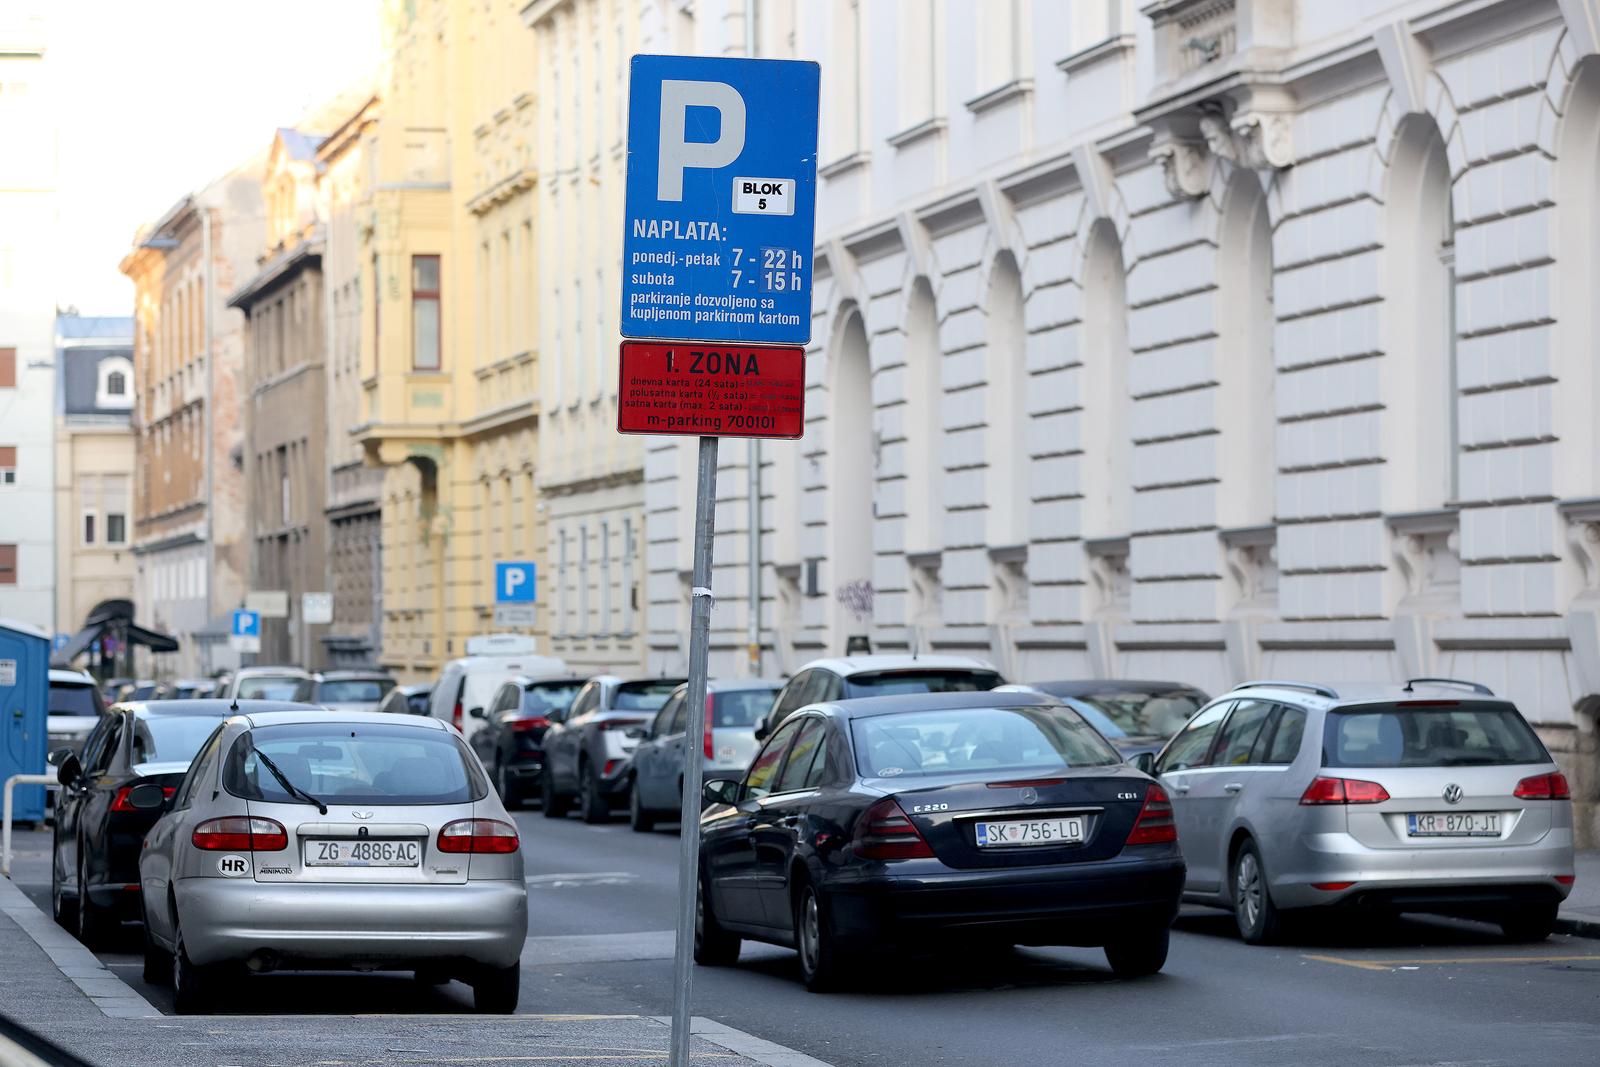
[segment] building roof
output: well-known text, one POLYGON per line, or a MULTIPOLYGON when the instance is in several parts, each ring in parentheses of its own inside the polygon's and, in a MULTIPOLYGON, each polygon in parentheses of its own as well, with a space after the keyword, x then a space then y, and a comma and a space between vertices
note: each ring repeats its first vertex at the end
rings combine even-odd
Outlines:
POLYGON ((129 316, 84 316, 73 314, 58 314, 56 321, 56 333, 59 340, 91 340, 120 341, 131 344, 134 336, 134 319, 129 316))
POLYGON ((292 128, 282 127, 277 130, 277 137, 282 141, 288 158, 297 161, 314 162, 316 158, 316 150, 325 138, 325 135, 308 133, 292 128))

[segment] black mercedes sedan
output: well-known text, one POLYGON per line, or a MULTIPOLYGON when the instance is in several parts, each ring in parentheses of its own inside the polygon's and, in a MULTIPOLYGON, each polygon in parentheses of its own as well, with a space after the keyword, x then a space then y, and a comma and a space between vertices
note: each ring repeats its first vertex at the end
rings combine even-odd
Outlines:
POLYGON ((84 743, 81 755, 64 746, 50 753, 60 785, 55 801, 52 861, 52 911, 57 922, 73 931, 87 947, 98 947, 121 921, 140 916, 138 865, 144 837, 162 811, 137 806, 130 796, 137 785, 155 784, 172 797, 198 750, 230 714, 304 706, 275 702, 204 699, 125 703, 110 707, 84 743))
POLYGON ((803 979, 813 991, 837 987, 867 955, 896 950, 933 951, 966 943, 1101 946, 1117 976, 1141 976, 1161 970, 1186 873, 1168 796, 1157 782, 1133 768, 1074 710, 1035 692, 963 692, 880 697, 811 705, 796 712, 763 744, 742 781, 707 782, 695 955, 700 965, 731 966, 745 938, 798 949, 803 979))

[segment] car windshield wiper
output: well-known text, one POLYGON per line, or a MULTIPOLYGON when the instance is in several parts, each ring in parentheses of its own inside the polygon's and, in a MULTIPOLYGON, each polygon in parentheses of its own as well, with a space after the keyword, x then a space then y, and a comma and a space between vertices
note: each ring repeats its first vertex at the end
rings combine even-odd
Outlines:
POLYGON ((284 788, 289 795, 317 807, 321 815, 326 815, 328 810, 325 803, 293 783, 265 753, 258 749, 253 749, 260 763, 267 768, 270 772, 284 788))

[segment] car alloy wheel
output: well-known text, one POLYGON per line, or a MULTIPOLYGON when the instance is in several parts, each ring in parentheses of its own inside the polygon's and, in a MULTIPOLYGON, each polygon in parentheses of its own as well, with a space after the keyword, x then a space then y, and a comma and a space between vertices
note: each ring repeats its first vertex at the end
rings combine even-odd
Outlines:
POLYGON ((1236 924, 1243 939, 1249 944, 1268 944, 1276 938, 1279 927, 1279 913, 1271 898, 1264 870, 1256 847, 1253 842, 1247 841, 1239 848, 1234 860, 1231 885, 1236 924))
POLYGON ((93 949, 99 948, 106 940, 113 925, 105 909, 94 903, 88 892, 85 862, 80 856, 78 877, 77 938, 84 946, 93 949))
POLYGON ((813 992, 830 992, 840 987, 847 968, 846 952, 831 928, 831 919, 825 898, 808 882, 802 886, 794 907, 795 941, 799 952, 802 977, 808 989, 813 992))
POLYGON ((631 785, 629 790, 630 802, 629 806, 630 826, 634 831, 643 833, 653 831, 655 822, 654 816, 643 808, 640 793, 639 785, 636 779, 631 785))
POLYGON ((204 972, 189 959, 183 940, 181 927, 175 930, 175 941, 176 949, 172 957, 172 984, 174 992, 174 1004, 176 1012, 181 1015, 206 1014, 210 1011, 210 990, 206 987, 212 976, 204 972))
POLYGON ((598 779, 593 769, 592 763, 586 761, 581 764, 579 778, 580 802, 580 815, 584 822, 591 824, 598 824, 607 821, 610 815, 609 807, 600 791, 598 779))
POLYGON ((707 880, 701 877, 696 903, 693 955, 698 965, 716 967, 731 966, 737 962, 742 945, 742 939, 723 928, 716 918, 710 898, 707 880))

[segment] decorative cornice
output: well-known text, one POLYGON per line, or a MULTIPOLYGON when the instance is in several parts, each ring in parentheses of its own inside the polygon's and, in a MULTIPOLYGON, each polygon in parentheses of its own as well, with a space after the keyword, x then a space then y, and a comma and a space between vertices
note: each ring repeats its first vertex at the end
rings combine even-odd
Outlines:
POLYGON ((505 178, 500 180, 469 200, 466 205, 471 214, 480 216, 535 186, 538 181, 538 173, 536 169, 524 166, 505 178))

